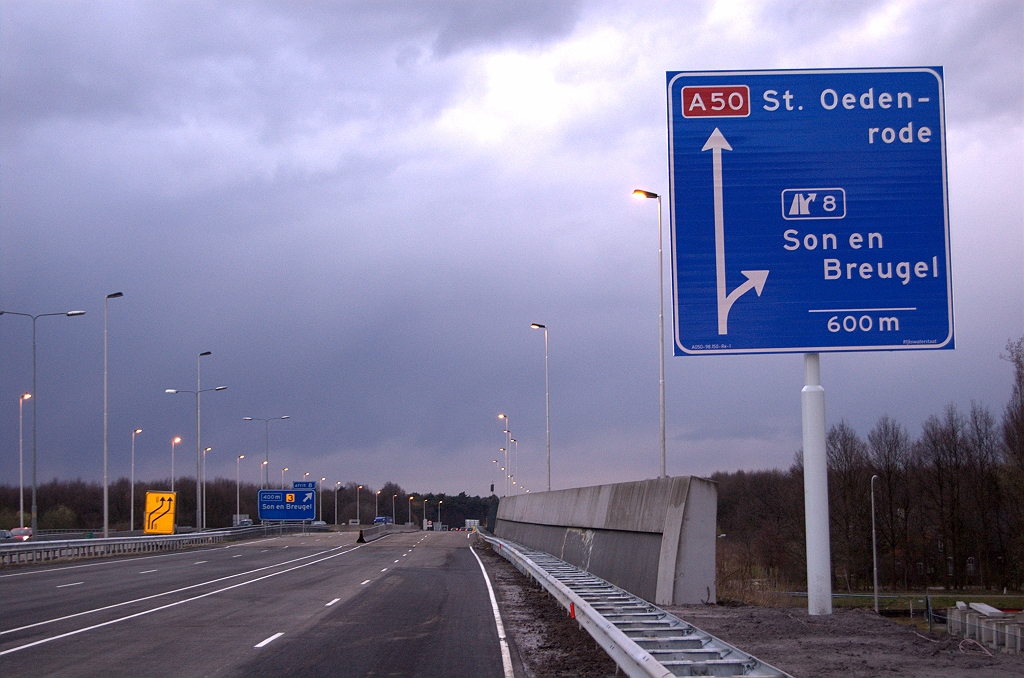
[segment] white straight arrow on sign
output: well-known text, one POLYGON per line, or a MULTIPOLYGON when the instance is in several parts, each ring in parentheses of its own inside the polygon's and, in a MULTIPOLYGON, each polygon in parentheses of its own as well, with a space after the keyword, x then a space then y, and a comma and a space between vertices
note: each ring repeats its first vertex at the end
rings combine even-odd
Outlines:
POLYGON ((764 287, 769 270, 758 270, 740 271, 748 280, 727 295, 726 291, 726 278, 724 232, 723 181, 722 172, 722 150, 733 150, 730 145, 716 126, 701 151, 712 150, 713 156, 713 177, 715 220, 716 270, 718 312, 718 334, 723 335, 728 333, 728 317, 731 307, 739 297, 752 289, 760 296, 764 287))

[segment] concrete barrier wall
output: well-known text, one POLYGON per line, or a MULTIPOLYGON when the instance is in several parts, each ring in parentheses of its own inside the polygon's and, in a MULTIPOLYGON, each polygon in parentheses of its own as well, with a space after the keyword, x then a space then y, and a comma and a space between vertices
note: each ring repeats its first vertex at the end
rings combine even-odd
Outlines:
POLYGON ((495 534, 556 556, 658 605, 715 602, 715 562, 717 503, 717 485, 710 480, 688 476, 675 477, 528 494, 502 498, 499 504, 495 534))

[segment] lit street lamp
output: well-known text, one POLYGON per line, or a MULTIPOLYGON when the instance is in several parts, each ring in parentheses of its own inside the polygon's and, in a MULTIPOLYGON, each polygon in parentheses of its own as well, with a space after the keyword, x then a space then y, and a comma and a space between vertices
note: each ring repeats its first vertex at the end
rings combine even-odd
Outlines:
MULTIPOLYGON (((37 533, 37 419, 37 413, 36 406, 37 398, 32 399, 32 417, 33 421, 32 442, 32 491, 31 526, 33 538, 37 533)), ((58 313, 50 313, 34 315, 18 312, 4 311, 0 310, 0 315, 7 314, 32 318, 32 394, 37 396, 36 370, 36 322, 39 317, 60 316, 76 317, 84 315, 85 311, 77 310, 58 313)))
MULTIPOLYGON (((259 477, 258 482, 262 487, 264 479, 264 473, 269 478, 269 462, 265 460, 260 464, 259 469, 260 474, 259 477)), ((269 485, 269 479, 267 484, 269 485)))
POLYGON ((361 524, 360 520, 359 505, 361 490, 363 487, 362 485, 358 485, 357 490, 357 524, 361 524))
POLYGON ((548 329, 545 325, 538 323, 532 323, 530 327, 533 329, 542 329, 544 332, 545 354, 545 396, 546 418, 546 438, 547 460, 547 477, 548 491, 551 491, 551 460, 550 437, 550 409, 549 386, 549 368, 548 329))
POLYGON ((440 530, 442 525, 441 518, 441 504, 443 504, 443 500, 439 500, 438 505, 438 519, 436 528, 439 532, 440 530))
POLYGON ((104 303, 104 406, 103 429, 103 535, 105 539, 109 536, 108 471, 108 364, 107 341, 107 307, 109 299, 122 298, 124 293, 116 292, 105 296, 104 303))
POLYGON ((285 486, 284 475, 287 470, 289 470, 289 467, 285 467, 282 469, 281 476, 281 489, 284 490, 285 486))
POLYGON ((665 395, 665 367, 664 328, 664 316, 663 312, 664 304, 663 247, 662 222, 662 200, 660 195, 640 189, 635 189, 632 195, 638 199, 657 199, 658 209, 658 245, 659 267, 659 354, 660 376, 660 414, 661 436, 661 477, 667 477, 666 466, 666 418, 665 395))
POLYGON ((379 496, 381 491, 379 490, 378 490, 375 495, 375 519, 379 516, 379 512, 378 508, 379 504, 379 496))
POLYGON ((411 501, 413 500, 414 496, 410 495, 408 498, 409 501, 408 506, 408 513, 407 517, 408 519, 408 523, 411 524, 413 523, 412 519, 411 508, 411 501))
POLYGON ((509 463, 509 452, 511 448, 511 438, 510 421, 507 415, 499 413, 498 418, 504 421, 504 428, 503 432, 506 437, 506 442, 505 447, 500 449, 505 452, 506 476, 505 478, 505 493, 507 497, 511 492, 511 486, 510 481, 511 467, 509 463))
MULTIPOLYGON (((276 420, 286 420, 290 418, 290 415, 283 415, 285 416, 270 418, 263 418, 243 417, 243 420, 248 421, 263 421, 265 424, 265 458, 267 469, 267 473, 269 473, 269 421, 276 420)), ((261 489, 263 489, 262 466, 261 464, 261 489)), ((269 490, 269 475, 266 480, 266 486, 269 490)))
POLYGON ((210 389, 201 389, 200 370, 201 358, 212 354, 211 350, 197 354, 197 387, 196 391, 177 389, 166 389, 165 392, 170 394, 185 393, 195 394, 196 399, 197 443, 197 467, 196 490, 197 503, 196 512, 196 520, 197 530, 201 530, 204 518, 199 500, 202 490, 201 486, 202 466, 201 427, 201 392, 226 390, 227 386, 220 386, 210 389))
POLYGON ((170 491, 174 493, 174 451, 175 445, 181 442, 181 437, 176 437, 172 439, 171 450, 171 484, 170 491))
POLYGON ((24 393, 19 399, 19 526, 24 529, 24 489, 23 466, 23 427, 22 423, 23 419, 23 404, 25 400, 31 399, 31 393, 24 393))
POLYGON ((393 495, 393 514, 392 516, 393 520, 393 524, 397 524, 397 519, 395 507, 395 499, 397 498, 397 494, 393 495))
POLYGON ((135 487, 134 476, 135 439, 135 435, 143 433, 142 428, 138 428, 132 431, 131 446, 131 483, 130 502, 131 506, 130 511, 130 531, 134 531, 134 491, 135 487))

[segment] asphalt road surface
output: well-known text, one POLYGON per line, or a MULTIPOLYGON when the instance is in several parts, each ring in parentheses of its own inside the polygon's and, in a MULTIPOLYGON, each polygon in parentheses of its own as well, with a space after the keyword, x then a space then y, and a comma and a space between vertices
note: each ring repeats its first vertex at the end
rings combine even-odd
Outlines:
POLYGON ((146 557, 115 558, 56 566, 19 568, 0 573, 0 676, 95 676, 104 674, 146 676, 504 676, 505 669, 486 582, 465 533, 397 533, 366 544, 356 544, 353 532, 293 535, 146 557))

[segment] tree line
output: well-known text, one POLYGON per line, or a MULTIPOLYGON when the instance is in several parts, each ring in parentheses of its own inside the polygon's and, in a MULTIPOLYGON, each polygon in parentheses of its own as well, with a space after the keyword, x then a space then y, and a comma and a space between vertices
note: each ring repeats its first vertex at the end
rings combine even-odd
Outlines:
MULTIPOLYGON (((387 482, 378 491, 367 485, 351 482, 338 487, 326 486, 317 501, 318 517, 330 524, 345 524, 358 518, 361 525, 373 524, 375 515, 392 517, 399 524, 411 522, 421 526, 425 511, 430 520, 437 521, 439 503, 443 524, 462 527, 467 519, 486 520, 489 509, 496 497, 467 496, 465 492, 454 495, 429 493, 425 495, 409 492, 394 482, 387 482)), ((55 479, 37 486, 37 514, 39 530, 60 529, 101 530, 103 522, 102 485, 96 482, 55 479)), ((231 527, 236 509, 236 483, 235 479, 218 478, 208 481, 206 489, 206 523, 208 528, 231 527)), ((112 530, 129 530, 131 515, 131 485, 128 479, 122 478, 111 483, 108 491, 109 523, 112 530)), ((179 526, 194 527, 196 514, 196 477, 183 476, 174 480, 177 497, 176 521, 179 526)), ((0 530, 18 526, 19 486, 0 485, 0 530)), ((146 490, 168 491, 171 483, 168 479, 135 483, 135 529, 142 529, 146 490)), ((255 522, 257 516, 257 484, 244 482, 238 485, 239 514, 248 514, 255 522)), ((25 524, 30 525, 30 489, 25 490, 25 524)))
MULTIPOLYGON (((967 411, 952 404, 926 420, 915 438, 897 421, 883 414, 865 438, 842 420, 827 432, 830 525, 834 588, 849 591, 871 588, 873 579, 871 489, 873 476, 880 584, 886 588, 910 590, 938 585, 947 588, 1021 589, 1024 578, 1024 340, 1008 342, 1006 355, 1014 374, 1011 396, 998 420, 986 406, 973 402, 967 411)), ((803 477, 802 459, 799 452, 789 469, 712 474, 719 487, 719 576, 726 589, 790 590, 806 586, 803 477)))

